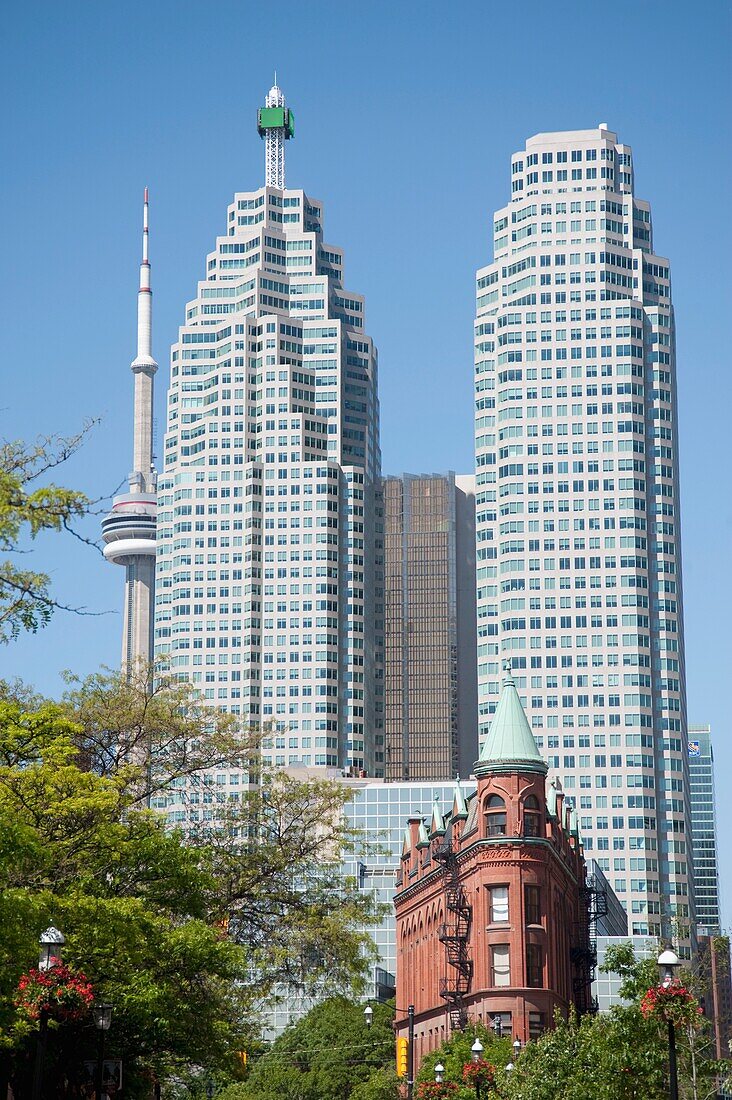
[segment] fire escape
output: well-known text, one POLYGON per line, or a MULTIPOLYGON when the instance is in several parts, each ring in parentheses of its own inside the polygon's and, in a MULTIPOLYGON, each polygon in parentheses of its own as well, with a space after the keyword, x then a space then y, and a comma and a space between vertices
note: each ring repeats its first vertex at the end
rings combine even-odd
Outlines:
POLYGON ((582 918, 575 926, 575 943, 571 950, 571 960, 575 968, 573 987, 578 1013, 582 1015, 589 1012, 596 1012, 598 1007, 596 998, 591 996, 591 987, 596 975, 597 953, 596 937, 598 919, 607 915, 607 895, 594 875, 589 875, 582 891, 582 918))
POLYGON ((433 852, 433 859, 442 864, 445 881, 445 903, 447 920, 438 929, 438 937, 445 946, 447 962, 452 972, 440 980, 439 993, 449 1007, 450 1022, 453 1029, 464 1030, 468 1022, 468 1015, 464 1000, 470 990, 473 971, 473 964, 469 954, 469 941, 472 918, 472 908, 468 901, 466 893, 459 879, 458 861, 448 831, 442 842, 433 852))

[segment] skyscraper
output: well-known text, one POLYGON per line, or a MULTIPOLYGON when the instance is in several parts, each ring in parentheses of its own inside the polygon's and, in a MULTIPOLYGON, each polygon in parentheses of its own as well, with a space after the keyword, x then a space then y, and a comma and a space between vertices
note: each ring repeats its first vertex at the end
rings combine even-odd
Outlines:
POLYGON ((689 834, 676 407, 675 334, 668 259, 655 255, 650 203, 635 196, 632 151, 603 123, 597 129, 537 134, 511 160, 511 199, 494 216, 494 261, 477 273, 476 363, 477 563, 480 733, 483 739, 499 692, 499 655, 510 658, 533 731, 552 771, 576 806, 587 852, 595 857, 629 912, 632 935, 665 933, 672 913, 693 923, 692 877, 687 857, 689 834))
POLYGON ((146 187, 143 206, 143 237, 137 310, 137 354, 131 365, 134 378, 133 467, 129 477, 129 492, 114 498, 112 511, 103 519, 102 530, 105 543, 104 556, 108 561, 124 566, 126 571, 123 620, 122 667, 131 671, 137 662, 150 662, 153 654, 153 625, 156 537, 156 473, 153 467, 153 383, 158 367, 152 355, 152 297, 148 243, 148 191, 146 187))
POLYGON ((475 528, 474 477, 450 474, 386 476, 383 482, 384 507, 385 701, 386 779, 446 782, 459 771, 469 774, 477 754, 477 693, 475 677, 475 528))
POLYGON ((697 931, 699 936, 717 936, 721 934, 721 925, 715 804, 714 759, 710 725, 690 725, 688 742, 690 785, 691 822, 697 931))
POLYGON ((200 688, 204 698, 254 724, 269 728, 264 757, 275 765, 325 766, 384 774, 383 700, 377 680, 383 629, 376 552, 380 463, 376 349, 365 331, 364 298, 343 288, 343 251, 323 242, 323 204, 284 184, 284 142, 295 133, 293 115, 276 85, 259 113, 258 130, 265 140, 266 186, 236 194, 226 213, 225 233, 218 237, 172 348, 164 465, 159 484, 155 652, 170 659, 171 670, 200 688))

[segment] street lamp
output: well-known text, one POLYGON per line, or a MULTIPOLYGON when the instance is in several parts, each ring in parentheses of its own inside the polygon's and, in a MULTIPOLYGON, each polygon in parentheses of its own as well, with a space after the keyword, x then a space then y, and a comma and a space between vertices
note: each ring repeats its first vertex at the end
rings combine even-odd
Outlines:
POLYGON ((96 1073, 95 1090, 96 1100, 102 1100, 103 1090, 104 1058, 106 1033, 111 1026, 112 1012, 112 1006, 106 1003, 100 1003, 93 1006, 92 1013, 95 1026, 99 1032, 99 1038, 96 1073))
MULTIPOLYGON (((679 957, 668 944, 659 956, 657 962, 661 975, 661 984, 663 988, 668 988, 674 980, 675 970, 682 964, 679 957)), ((669 1094, 670 1100, 678 1100, 678 1079, 674 1022, 669 1018, 668 1023, 669 1067, 669 1094)))
POLYGON ((514 1063, 510 1062, 506 1065, 505 1069, 506 1073, 512 1073, 515 1068, 514 1063))
POLYGON ((438 1083, 442 1083, 444 1079, 445 1068, 443 1064, 439 1062, 434 1066, 435 1082, 438 1083))
POLYGON ((491 1025, 494 1032, 496 1038, 499 1039, 502 1037, 503 1024, 500 1014, 496 1014, 494 1017, 491 1025))
POLYGON ((373 1020, 373 1010, 371 1006, 367 1005, 363 1013, 365 1021, 367 1028, 371 1027, 373 1020))
POLYGON ((521 1050, 521 1042, 517 1037, 513 1043, 514 1057, 517 1058, 521 1050))
MULTIPOLYGON (((65 937, 57 928, 50 926, 39 936, 39 956, 38 969, 42 972, 50 970, 61 961, 61 950, 65 942, 65 937)), ((42 1011, 39 1020, 39 1029, 36 1047, 32 1092, 33 1100, 41 1100, 43 1088, 43 1068, 47 1043, 48 1025, 47 1013, 42 1011)))
POLYGON ((47 971, 61 961, 61 950, 66 942, 63 934, 55 926, 50 926, 41 935, 39 939, 39 957, 38 970, 47 971))
MULTIPOLYGON (((483 1049, 483 1045, 477 1036, 471 1048, 471 1055, 473 1063, 477 1065, 481 1060, 483 1049)), ((476 1096, 476 1100, 480 1100, 480 1080, 479 1073, 476 1073, 475 1082, 476 1096)))

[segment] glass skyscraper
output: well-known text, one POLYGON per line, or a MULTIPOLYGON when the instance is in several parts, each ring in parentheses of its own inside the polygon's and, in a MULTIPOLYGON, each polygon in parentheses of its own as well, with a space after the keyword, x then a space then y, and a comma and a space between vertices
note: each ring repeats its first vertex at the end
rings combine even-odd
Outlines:
POLYGON ((721 922, 715 803, 714 758, 710 725, 689 725, 688 743, 690 784, 691 820, 697 931, 699 936, 717 936, 721 934, 721 922))
POLYGON ((474 477, 449 474, 387 476, 383 481, 384 512, 385 702, 386 779, 445 782, 459 773, 469 775, 477 755, 477 702, 475 640, 475 516, 474 477))
POLYGON ((322 203, 284 184, 284 140, 294 135, 294 117, 276 86, 259 114, 259 131, 266 140, 267 185, 235 195, 172 347, 163 466, 158 488, 155 649, 181 678, 191 681, 211 703, 269 730, 263 754, 274 765, 321 766, 384 775, 382 680, 378 680, 383 630, 378 559, 380 466, 376 349, 365 329, 364 298, 343 287, 343 251, 324 240, 322 203))
POLYGON ((493 217, 493 262, 478 272, 475 374, 479 724, 482 741, 498 697, 500 658, 510 658, 533 731, 551 769, 577 807, 583 840, 628 910, 631 935, 665 934, 674 915, 693 926, 685 704, 674 321, 668 260, 655 253, 650 204, 635 195, 632 151, 603 123, 597 129, 537 134, 511 160, 511 198, 493 217))

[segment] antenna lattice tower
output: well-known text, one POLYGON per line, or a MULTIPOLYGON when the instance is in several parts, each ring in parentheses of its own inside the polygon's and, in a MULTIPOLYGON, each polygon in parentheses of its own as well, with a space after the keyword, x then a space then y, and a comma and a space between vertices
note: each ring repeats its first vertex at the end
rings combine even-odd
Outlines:
POLYGON ((285 98, 281 90, 275 83, 265 98, 265 107, 258 110, 258 132, 265 140, 265 184, 279 189, 285 188, 285 141, 294 136, 294 113, 286 107, 285 98))

